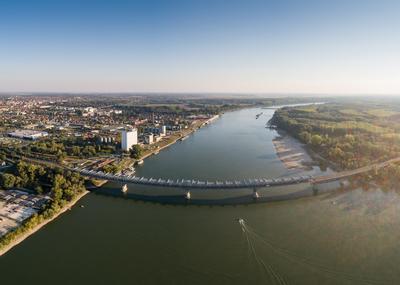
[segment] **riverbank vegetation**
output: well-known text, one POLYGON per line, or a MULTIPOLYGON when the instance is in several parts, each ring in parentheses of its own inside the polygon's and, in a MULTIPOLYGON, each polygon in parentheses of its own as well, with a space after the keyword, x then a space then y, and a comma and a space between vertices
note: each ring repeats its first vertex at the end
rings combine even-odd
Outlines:
POLYGON ((140 159, 142 157, 143 153, 143 148, 139 145, 134 145, 130 150, 130 157, 134 158, 135 159, 140 159))
POLYGON ((43 209, 26 220, 18 227, 0 238, 0 251, 14 241, 43 223, 51 219, 61 212, 71 202, 75 200, 86 191, 85 184, 85 179, 77 173, 75 173, 56 168, 56 169, 30 164, 20 161, 18 164, 7 172, 0 175, 0 186, 7 189, 12 188, 24 188, 39 194, 46 194, 50 196, 51 200, 43 209))
POLYGON ((98 139, 94 138, 88 139, 84 139, 80 137, 66 137, 60 136, 59 138, 55 139, 44 140, 35 142, 25 147, 24 150, 27 154, 32 153, 45 154, 57 156, 73 156, 83 158, 90 157, 98 155, 110 154, 116 151, 116 144, 108 144, 100 143, 98 139))
POLYGON ((278 128, 284 130, 304 143, 312 150, 341 169, 353 169, 381 161, 400 156, 400 108, 389 104, 365 103, 354 104, 350 103, 330 103, 330 104, 295 107, 286 107, 276 111, 269 124, 278 128))

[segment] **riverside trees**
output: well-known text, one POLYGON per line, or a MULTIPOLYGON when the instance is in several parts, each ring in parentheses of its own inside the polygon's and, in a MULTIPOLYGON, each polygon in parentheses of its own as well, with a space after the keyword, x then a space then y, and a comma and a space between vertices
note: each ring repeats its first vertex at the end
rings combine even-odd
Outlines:
POLYGON ((343 103, 344 104, 330 104, 283 108, 276 111, 270 123, 286 131, 307 145, 313 150, 325 158, 335 163, 343 169, 351 169, 367 165, 372 162, 381 161, 400 155, 400 112, 394 111, 391 106, 379 107, 379 113, 376 105, 351 105, 343 103))
POLYGON ((39 165, 31 164, 21 161, 20 160, 10 172, 0 174, 0 186, 7 189, 15 187, 20 188, 26 188, 31 190, 38 194, 42 194, 46 193, 51 195, 56 203, 63 204, 62 200, 69 201, 77 194, 85 190, 84 182, 84 178, 77 173, 51 168, 45 168, 39 165))
POLYGON ((141 146, 139 145, 134 145, 130 150, 130 156, 135 159, 140 159, 143 153, 143 150, 141 146))
POLYGON ((68 156, 84 157, 88 157, 95 156, 101 154, 108 154, 112 153, 116 151, 116 144, 103 144, 99 143, 97 139, 90 139, 84 140, 80 138, 62 137, 56 140, 52 139, 43 140, 31 143, 30 145, 24 148, 24 153, 28 154, 32 153, 39 154, 54 156, 60 160, 68 156))
POLYGON ((50 183, 50 177, 43 167, 38 165, 28 164, 20 160, 15 166, 10 173, 2 173, 0 176, 0 186, 7 188, 17 187, 22 188, 29 188, 37 192, 42 192, 41 184, 50 183))
POLYGON ((0 176, 0 185, 5 188, 22 187, 28 188, 38 193, 44 191, 52 197, 51 202, 43 209, 38 213, 25 220, 21 225, 0 238, 0 250, 45 221, 54 217, 69 202, 73 200, 80 194, 86 190, 84 183, 86 181, 79 174, 68 171, 64 171, 60 169, 44 168, 41 166, 30 164, 20 161, 10 173, 2 173, 0 176), (40 186, 40 191, 37 190, 40 186))

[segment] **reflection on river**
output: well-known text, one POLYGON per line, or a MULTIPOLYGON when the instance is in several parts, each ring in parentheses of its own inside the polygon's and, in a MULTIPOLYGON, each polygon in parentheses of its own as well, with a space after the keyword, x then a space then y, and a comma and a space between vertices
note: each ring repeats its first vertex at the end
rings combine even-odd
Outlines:
MULTIPOLYGON (((118 193, 116 198, 93 192, 82 199, 85 208, 76 207, 25 241, 0 259, 0 269, 3 284, 161 284, 398 284, 400 280, 398 265, 400 261, 400 198, 396 193, 377 190, 340 190, 300 199, 277 202, 219 206, 198 206, 191 203, 219 198, 247 199, 252 190, 229 190, 218 192, 196 190, 189 204, 180 205, 146 202, 129 199, 129 195, 181 195, 183 190, 169 190, 129 185, 128 197, 119 194, 121 185, 109 183, 101 192, 118 193)), ((148 177, 208 179, 241 179, 263 177, 275 177, 297 174, 299 170, 287 171, 276 156, 272 142, 277 133, 264 127, 273 110, 248 109, 225 114, 221 119, 199 131, 189 138, 146 160, 144 165, 137 169, 137 175, 148 177), (254 116, 262 112, 257 121, 254 116)), ((263 197, 299 192, 307 188, 307 184, 261 190, 263 197)), ((316 167, 307 173, 316 173, 321 171, 316 167)))

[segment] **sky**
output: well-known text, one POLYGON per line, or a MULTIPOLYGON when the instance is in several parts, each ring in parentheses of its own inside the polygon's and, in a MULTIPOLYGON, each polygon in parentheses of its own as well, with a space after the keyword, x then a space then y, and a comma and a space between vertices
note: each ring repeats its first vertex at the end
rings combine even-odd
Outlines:
POLYGON ((394 0, 175 0, 34 0, 0 0, 0 92, 193 92, 309 94, 400 94, 400 1, 394 0))

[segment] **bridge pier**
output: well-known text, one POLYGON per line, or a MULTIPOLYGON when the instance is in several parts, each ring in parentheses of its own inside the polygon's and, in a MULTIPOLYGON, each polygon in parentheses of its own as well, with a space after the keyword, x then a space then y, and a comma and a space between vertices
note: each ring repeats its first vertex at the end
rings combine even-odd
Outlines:
POLYGON ((253 188, 253 192, 252 196, 253 200, 257 200, 259 197, 259 195, 257 191, 257 188, 253 188))
POLYGON ((128 188, 127 184, 124 184, 121 188, 121 192, 125 194, 128 190, 128 188))
POLYGON ((184 196, 187 201, 189 201, 191 198, 191 192, 188 190, 186 191, 184 196))

